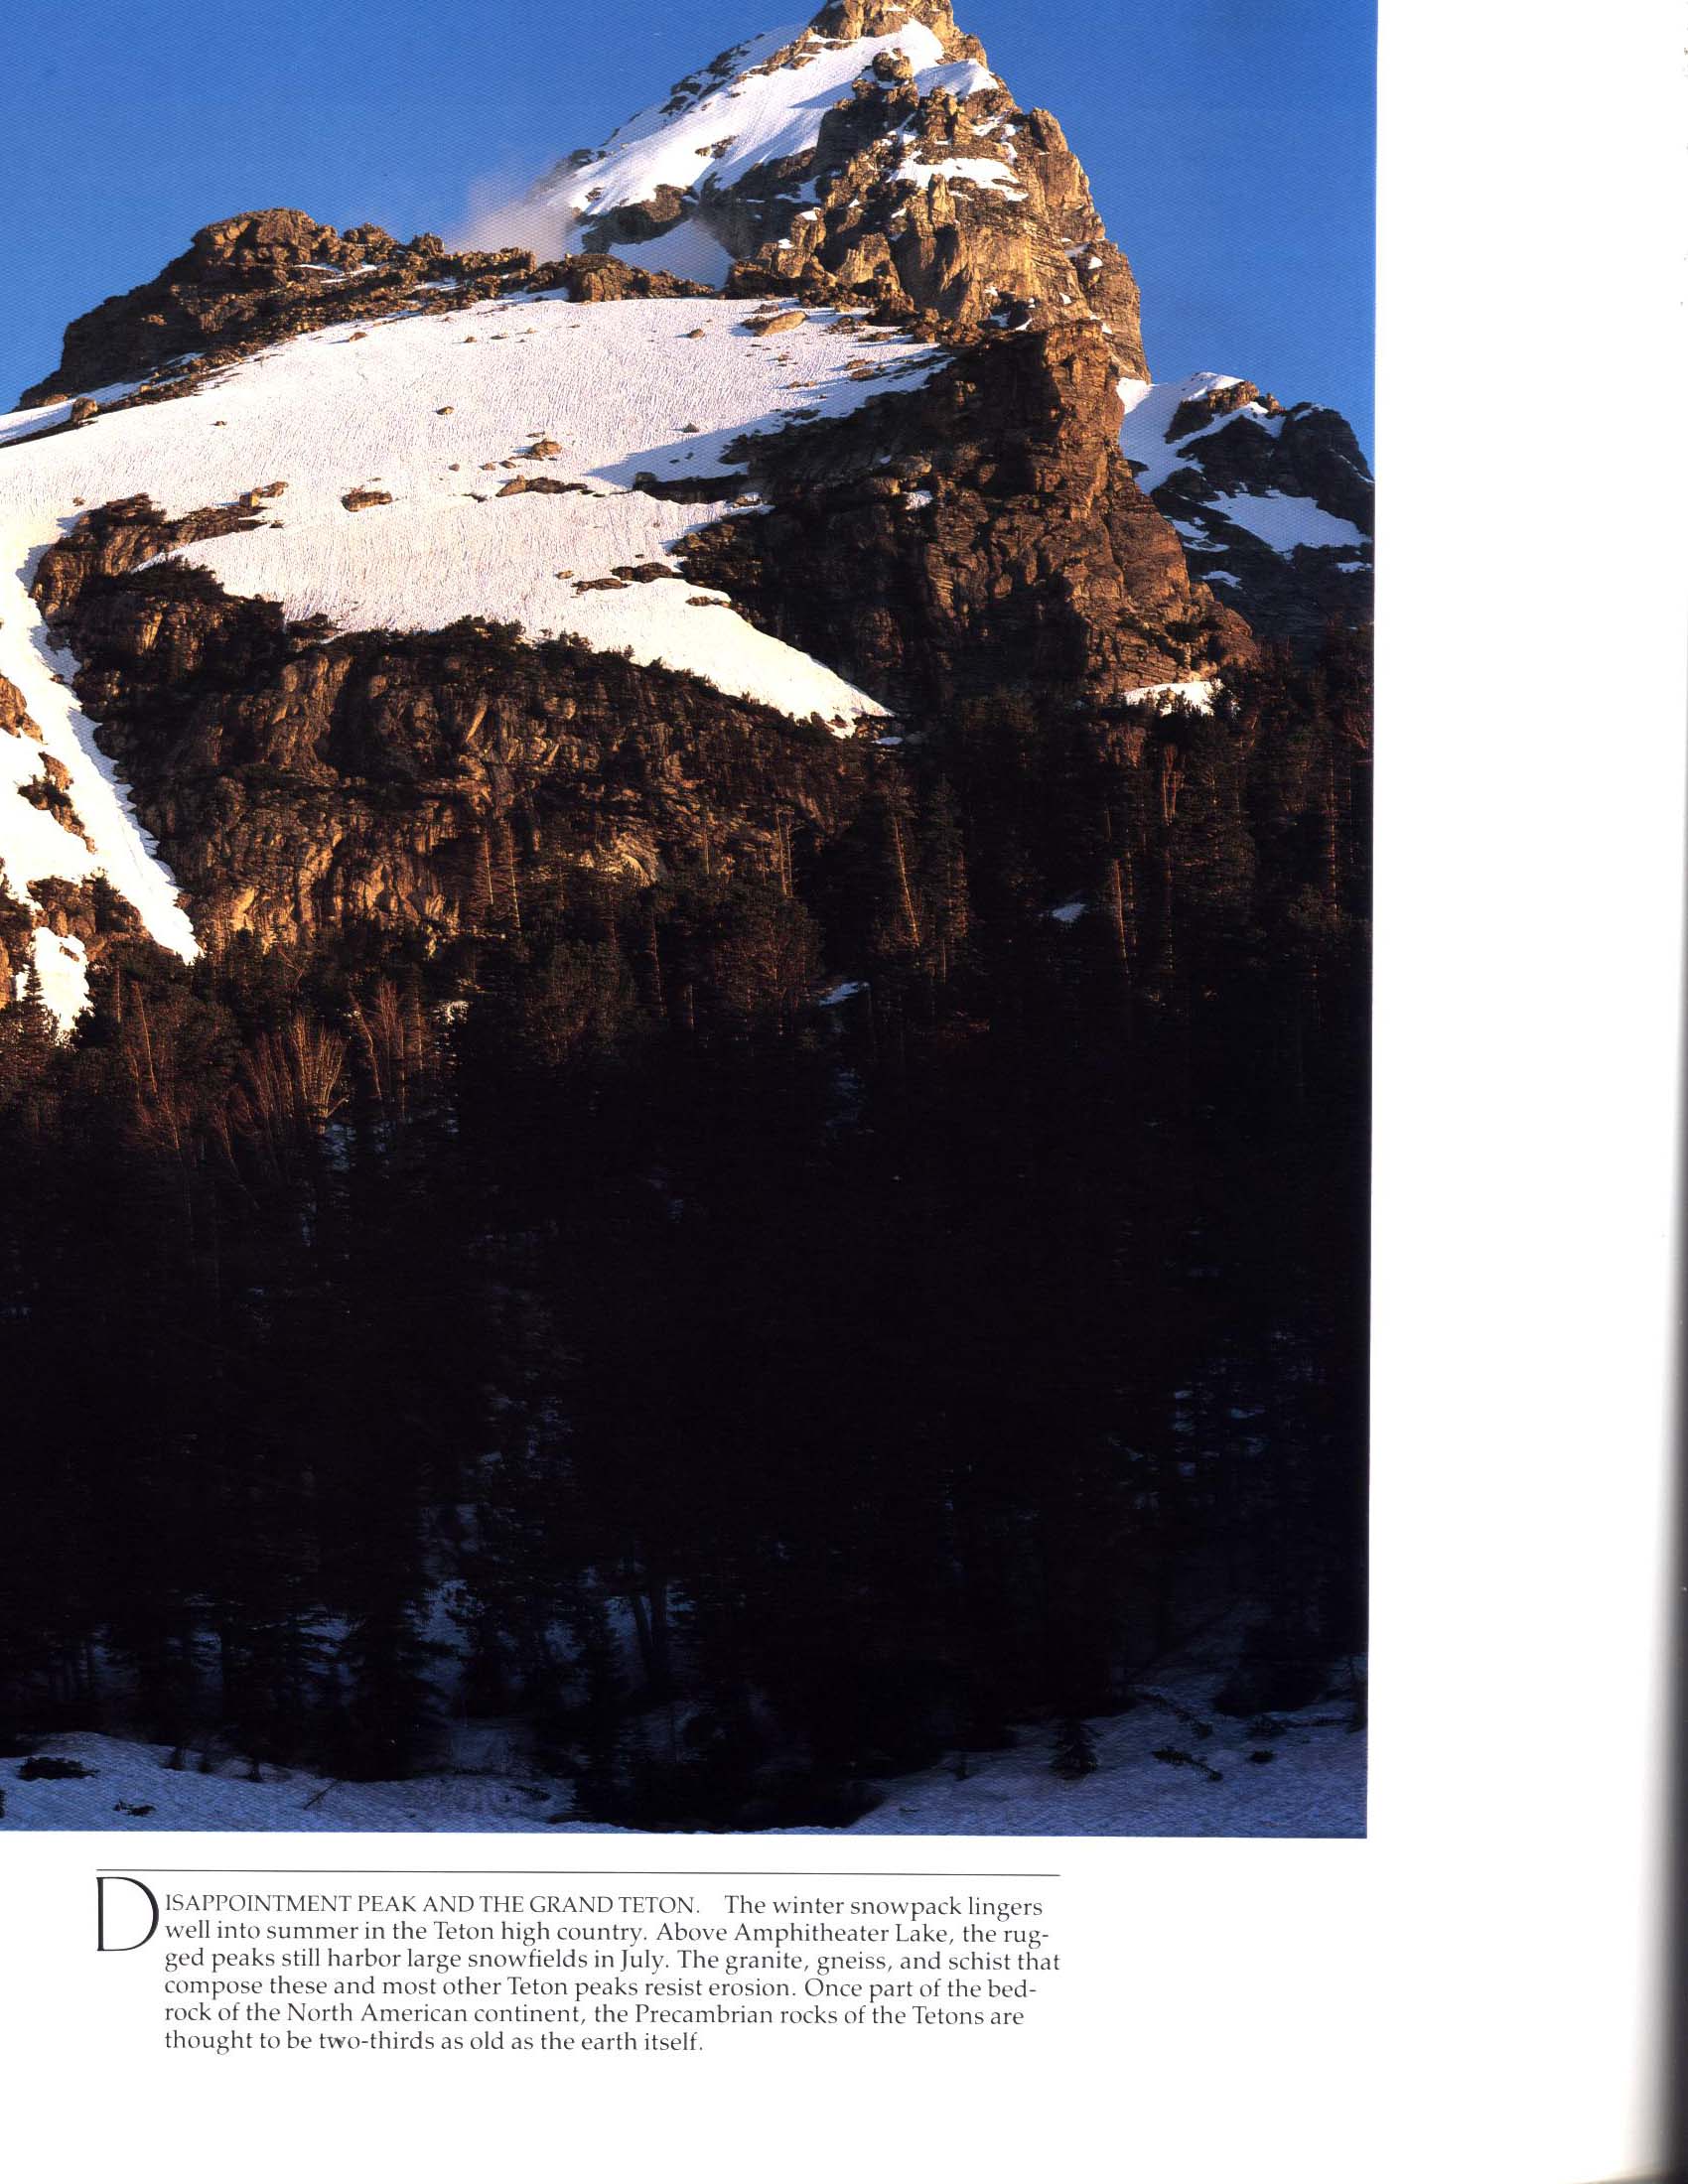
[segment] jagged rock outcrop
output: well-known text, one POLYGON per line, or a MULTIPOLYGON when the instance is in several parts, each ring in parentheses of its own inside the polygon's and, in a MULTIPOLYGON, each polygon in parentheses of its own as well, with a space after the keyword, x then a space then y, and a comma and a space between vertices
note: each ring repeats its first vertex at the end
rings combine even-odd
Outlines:
POLYGON ((145 392, 152 397, 182 392, 215 369, 261 347, 328 325, 376 319, 399 309, 439 312, 534 285, 581 302, 703 293, 697 285, 598 254, 538 268, 531 253, 521 250, 454 251, 428 233, 401 244, 372 223, 338 231, 293 208, 271 208, 215 221, 197 232, 190 247, 152 280, 79 316, 67 331, 60 367, 21 396, 25 408, 87 388, 163 376, 145 392))
POLYGON ((1043 323, 1077 316, 1096 318, 1124 371, 1144 370, 1138 291, 1126 259, 1104 236, 1082 171, 1052 114, 1021 114, 1003 90, 978 92, 964 102, 941 90, 922 98, 896 78, 862 85, 848 108, 829 114, 817 146, 814 207, 793 214, 778 195, 758 201, 745 194, 729 208, 704 200, 701 213, 744 245, 730 284, 739 291, 780 281, 813 299, 894 305, 900 300, 958 325, 1043 323), (980 173, 979 114, 987 114, 1015 149, 1013 180, 995 183, 980 173), (895 166, 884 157, 888 140, 903 150, 895 166))
MULTIPOLYGON (((114 940, 134 938, 141 926, 133 910, 100 878, 80 882, 50 876, 37 878, 21 892, 0 887, 0 1011, 38 990, 43 959, 51 965, 55 952, 51 942, 68 943, 80 965, 97 966, 114 940)), ((75 842, 86 845, 87 837, 71 795, 66 768, 45 749, 38 755, 39 770, 12 789, 0 784, 0 795, 15 794, 64 829, 75 842)), ((0 675, 0 736, 20 737, 33 745, 41 743, 40 729, 31 718, 22 693, 6 677, 0 675)))
POLYGON ((1277 494, 1307 498, 1369 536, 1373 521, 1375 488, 1352 429, 1335 410, 1305 402, 1288 410, 1245 380, 1182 402, 1167 437, 1176 452, 1176 466, 1163 490, 1178 489, 1194 502, 1228 493, 1277 494))

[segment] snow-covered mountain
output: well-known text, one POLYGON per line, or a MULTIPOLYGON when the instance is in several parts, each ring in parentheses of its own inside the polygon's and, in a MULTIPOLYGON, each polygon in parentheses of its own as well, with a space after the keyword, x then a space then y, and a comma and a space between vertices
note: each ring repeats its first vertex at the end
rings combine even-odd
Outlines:
POLYGON ((1341 420, 1214 372, 1158 384, 1141 349, 1135 284, 1053 118, 1019 102, 940 0, 834 0, 810 22, 739 46, 459 243, 266 209, 212 221, 151 279, 73 322, 60 363, 0 424, 0 1350, 10 1457, 0 1535, 0 1734, 7 1826, 523 1826, 1351 1834, 1362 1825, 1363 1281, 1370 773, 1365 467, 1341 420))
MULTIPOLYGON (((567 655, 597 685, 574 714, 625 708, 582 657, 644 670, 643 705, 685 680, 710 719, 777 717, 893 748, 921 717, 990 691, 1105 710, 1172 690, 1202 692, 1261 635, 1302 640, 1364 612, 1370 479, 1341 420, 1215 374, 1155 385, 1143 356, 1136 286, 1052 116, 1019 106, 942 0, 834 0, 810 22, 739 45, 478 227, 479 251, 264 212, 214 224, 153 282, 86 315, 68 332, 64 364, 0 430, 0 996, 37 992, 64 1024, 85 1006, 88 975, 114 939, 143 935, 184 959, 244 929, 269 939, 349 910, 449 932, 482 829, 563 764, 566 739, 513 715, 513 655, 459 702, 432 685, 396 728, 377 701, 392 681, 430 683, 417 643, 463 623, 567 655), (348 775, 332 725, 360 690, 380 752, 348 775), (393 782, 429 783, 425 806, 395 817, 393 782), (346 802, 326 834, 318 800, 326 785, 346 802), (412 749, 419 706, 437 726, 412 749)), ((659 869, 674 797, 654 784, 580 853, 630 874, 659 869)))

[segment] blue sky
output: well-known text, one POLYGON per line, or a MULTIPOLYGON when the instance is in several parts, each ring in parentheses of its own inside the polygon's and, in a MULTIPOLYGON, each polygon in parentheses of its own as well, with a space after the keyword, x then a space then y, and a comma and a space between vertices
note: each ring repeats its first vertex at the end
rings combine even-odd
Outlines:
MULTIPOLYGON (((477 187, 511 192, 572 147, 591 143, 727 44, 805 13, 803 0, 675 0, 635 13, 498 0, 86 0, 70 15, 43 0, 12 0, 6 86, 0 92, 11 204, 0 244, 6 311, 0 330, 0 408, 54 363, 66 320, 150 276, 207 220, 257 206, 292 204, 337 226, 372 218, 396 234, 453 229, 477 187)), ((1371 446, 1373 0, 958 0, 957 12, 1022 103, 1054 110, 1087 169, 1110 236, 1129 254, 1144 291, 1145 340, 1158 377, 1206 368, 1243 372, 1287 400, 1318 399, 1340 407, 1371 446)))

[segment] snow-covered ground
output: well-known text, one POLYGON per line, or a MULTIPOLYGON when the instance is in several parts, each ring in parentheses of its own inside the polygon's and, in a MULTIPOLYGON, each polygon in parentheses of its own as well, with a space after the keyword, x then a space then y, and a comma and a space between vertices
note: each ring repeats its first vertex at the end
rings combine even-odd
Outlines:
POLYGON ((913 156, 905 157, 893 173, 892 180, 924 190, 935 180, 970 183, 980 188, 994 191, 1011 200, 1025 200, 1027 193, 1014 187, 1014 171, 1006 162, 1013 157, 1010 147, 1004 145, 1002 158, 950 158, 927 164, 913 156))
MULTIPOLYGON (((823 310, 773 336, 750 331, 754 307, 714 300, 576 304, 539 296, 325 330, 279 343, 173 400, 103 413, 75 430, 22 438, 69 419, 68 403, 0 418, 0 673, 19 687, 42 741, 0 736, 0 875, 19 901, 35 880, 105 875, 162 944, 190 956, 196 943, 174 887, 70 690, 74 663, 52 647, 28 590, 41 554, 90 506, 144 493, 169 517, 264 491, 253 528, 177 549, 238 596, 277 600, 294 619, 322 614, 340 630, 423 630, 475 615, 698 674, 726 692, 849 731, 884 708, 810 656, 753 627, 722 594, 686 582, 673 555, 685 534, 734 510, 744 470, 725 454, 739 436, 852 411, 877 394, 917 383, 942 359, 931 345, 864 340, 855 320, 823 310), (44 777, 43 752, 63 764, 82 837, 15 792, 44 777), (639 488, 640 472, 659 479, 726 478, 723 497, 685 504, 639 488), (615 578, 624 566, 665 572, 646 582, 615 578), (503 492, 516 479, 573 489, 503 492), (354 491, 390 497, 349 510, 354 491)), ((61 950, 39 966, 62 1021, 83 1005, 85 978, 61 950)))
MULTIPOLYGON (((795 1828, 791 1834, 1207 1837, 1357 1837, 1365 1827, 1365 1734, 1352 1728, 1345 1697, 1274 1717, 1274 1734, 1259 1733, 1210 1709, 1223 1666, 1194 1654, 1146 1678, 1130 1711, 1091 1722, 1098 1764, 1094 1772, 1071 1781, 1051 1772, 1052 1728, 1022 1728, 1013 1749, 969 1756, 964 1779, 952 1764, 881 1782, 882 1802, 847 1831, 795 1828)), ((569 1784, 510 1769, 494 1740, 481 1756, 490 1772, 433 1774, 398 1783, 346 1783, 266 1766, 261 1783, 246 1781, 243 1763, 227 1762, 211 1773, 167 1767, 167 1750, 89 1733, 47 1738, 37 1749, 88 1766, 86 1778, 22 1782, 19 1760, 0 1761, 1 1830, 529 1832, 613 1833, 598 1822, 573 1819, 569 1784)))
MULTIPOLYGON (((587 247, 591 223, 613 209, 648 204, 660 189, 683 193, 730 189, 758 167, 813 152, 825 117, 884 52, 906 55, 921 96, 942 87, 961 99, 998 81, 986 68, 974 62, 945 63, 937 35, 913 21, 888 35, 847 41, 827 40, 798 24, 762 34, 720 58, 723 65, 689 76, 670 99, 644 109, 617 130, 593 159, 557 169, 524 197, 479 216, 468 239, 487 248, 518 243, 548 257, 587 247), (769 64, 800 40, 803 44, 779 67, 769 64)), ((612 246, 626 260, 689 277, 718 279, 695 268, 712 263, 707 248, 714 240, 699 220, 690 219, 651 241, 612 246)))

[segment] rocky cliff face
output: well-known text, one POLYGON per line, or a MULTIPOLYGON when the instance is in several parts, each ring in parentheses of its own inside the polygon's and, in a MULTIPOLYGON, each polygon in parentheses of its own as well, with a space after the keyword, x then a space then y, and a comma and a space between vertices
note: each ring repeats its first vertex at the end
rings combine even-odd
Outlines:
POLYGON ((910 721, 930 720, 989 693, 1016 694, 1055 711, 1103 713, 1132 705, 1148 689, 1206 680, 1254 649, 1247 625, 1192 577, 1175 533, 1131 478, 1118 447, 1119 408, 1108 345, 1095 328, 1071 323, 1044 332, 979 341, 920 390, 831 426, 818 424, 769 438, 745 450, 773 511, 762 522, 715 525, 687 543, 686 567, 753 604, 762 622, 846 668, 910 721))
POLYGON ((168 558, 170 547, 218 520, 213 514, 170 524, 141 501, 100 509, 43 558, 36 591, 51 626, 81 662, 76 689, 136 794, 139 813, 194 905, 197 932, 214 949, 245 933, 268 945, 363 924, 439 942, 492 914, 518 917, 524 876, 578 871, 645 887, 674 864, 704 864, 726 875, 774 872, 795 834, 835 832, 857 804, 874 755, 700 683, 574 643, 530 644, 513 631, 471 620, 430 634, 332 637, 264 603, 229 598, 212 579, 168 558))

